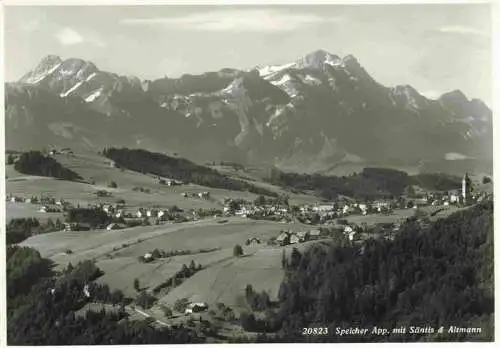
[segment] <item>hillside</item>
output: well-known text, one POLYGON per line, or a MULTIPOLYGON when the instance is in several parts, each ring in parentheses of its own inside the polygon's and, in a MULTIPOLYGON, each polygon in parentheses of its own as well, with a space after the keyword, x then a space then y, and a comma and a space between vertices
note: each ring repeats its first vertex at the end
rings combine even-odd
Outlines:
POLYGON ((123 306, 128 302, 121 292, 110 292, 109 288, 102 287, 98 297, 113 305, 121 304, 122 308, 115 311, 101 312, 89 312, 83 316, 76 316, 74 312, 85 306, 88 301, 82 294, 83 284, 91 284, 93 292, 98 293, 98 287, 92 283, 102 272, 90 262, 85 262, 66 268, 64 273, 57 275, 53 272, 50 260, 44 258, 34 249, 9 245, 7 252, 7 306, 8 310, 7 341, 9 345, 96 345, 105 344, 200 343, 205 341, 190 329, 179 327, 157 329, 153 328, 144 320, 139 322, 123 320, 126 316, 123 306))
POLYGON ((365 168, 359 173, 353 173, 347 176, 330 176, 315 174, 311 175, 307 174, 287 173, 275 169, 271 170, 267 180, 273 184, 293 189, 302 190, 310 190, 327 199, 334 199, 340 195, 363 199, 374 199, 382 197, 393 197, 400 196, 411 187, 417 186, 428 191, 445 191, 457 189, 461 187, 461 178, 454 176, 437 173, 431 174, 420 174, 411 176, 404 172, 392 169, 380 168, 365 168))
POLYGON ((205 166, 201 166, 182 158, 175 158, 159 153, 154 153, 139 149, 133 150, 122 148, 123 149, 110 148, 103 151, 103 155, 114 161, 115 165, 120 168, 124 168, 138 172, 153 174, 159 176, 177 180, 187 183, 193 183, 204 186, 218 188, 240 191, 245 191, 272 196, 278 196, 275 192, 253 185, 246 182, 233 179, 205 166))
POLYGON ((64 167, 54 159, 45 155, 38 151, 30 151, 21 154, 18 160, 15 162, 14 167, 18 172, 25 174, 43 176, 74 181, 82 178, 78 174, 64 167))
MULTIPOLYGON (((338 247, 315 246, 304 253, 296 253, 290 260, 288 272, 279 292, 280 305, 276 315, 267 318, 267 330, 278 331, 277 342, 358 342, 389 341, 393 342, 410 341, 493 341, 494 294, 493 255, 493 203, 489 201, 438 220, 432 224, 428 230, 422 231, 417 223, 411 221, 405 224, 400 233, 393 241, 382 240, 368 240, 362 249, 350 246, 338 247), (318 327, 316 323, 334 333, 336 327, 351 328, 355 322, 358 327, 370 329, 367 335, 354 335, 302 336, 302 327, 318 327), (480 328, 480 332, 471 333, 449 332, 451 326, 462 328, 480 328), (386 335, 370 334, 373 326, 388 329, 390 333, 386 335), (393 333, 392 328, 408 327, 406 334, 393 333), (418 334, 409 332, 411 326, 422 328, 418 334), (442 325, 445 332, 437 333, 442 325)), ((263 323, 249 321, 248 329, 262 331, 263 323)))
POLYGON ((277 66, 262 66, 248 71, 228 69, 203 74, 144 81, 99 70, 93 63, 76 58, 65 59, 49 55, 19 81, 6 85, 6 147, 14 150, 36 148, 52 145, 96 150, 109 146, 147 149, 151 151, 177 153, 182 157, 198 161, 237 161, 244 164, 274 165, 285 171, 337 172, 366 167, 412 168, 420 172, 491 172, 492 152, 491 110, 480 100, 470 100, 459 90, 448 92, 436 100, 427 99, 410 86, 385 87, 376 82, 354 56, 339 57, 319 49, 289 63, 277 66))

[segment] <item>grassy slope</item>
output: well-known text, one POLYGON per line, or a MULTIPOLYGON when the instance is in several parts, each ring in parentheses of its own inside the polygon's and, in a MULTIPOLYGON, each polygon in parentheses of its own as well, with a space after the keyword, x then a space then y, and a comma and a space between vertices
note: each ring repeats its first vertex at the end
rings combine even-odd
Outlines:
POLYGON ((151 289, 171 276, 192 260, 207 267, 165 298, 165 302, 170 303, 179 297, 190 296, 203 298, 207 301, 224 300, 234 301, 236 295, 233 290, 243 290, 249 280, 258 287, 269 290, 275 294, 282 279, 281 262, 281 248, 271 247, 263 244, 250 247, 244 246, 246 239, 253 236, 267 239, 278 235, 281 228, 289 228, 299 230, 307 227, 297 224, 285 224, 234 218, 225 224, 219 224, 213 220, 202 221, 198 223, 178 224, 153 227, 145 227, 116 231, 64 232, 58 232, 31 237, 21 244, 36 248, 43 255, 51 258, 62 267, 69 262, 76 263, 80 260, 96 258, 97 264, 105 273, 101 280, 112 288, 122 289, 127 295, 134 296, 133 279, 138 278, 142 287, 147 287, 151 289), (155 248, 166 250, 198 250, 204 248, 222 248, 214 252, 180 256, 145 264, 139 262, 136 258, 155 248), (232 258, 232 250, 235 244, 241 244, 249 256, 238 259, 232 258), (207 289, 205 280, 199 283, 199 279, 213 279, 213 274, 219 274, 221 267, 225 268, 217 282, 218 286, 207 289), (74 252, 69 255, 64 254, 68 248, 74 252), (232 283, 232 288, 219 285, 232 283), (232 281, 237 273, 238 280, 232 281))

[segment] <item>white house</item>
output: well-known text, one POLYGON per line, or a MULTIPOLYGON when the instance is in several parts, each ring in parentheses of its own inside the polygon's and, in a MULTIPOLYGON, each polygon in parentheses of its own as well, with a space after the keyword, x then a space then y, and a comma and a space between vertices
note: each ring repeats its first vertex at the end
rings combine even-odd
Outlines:
POLYGON ((290 237, 290 244, 296 244, 300 242, 300 240, 298 236, 294 234, 290 237))
POLYGON ((121 229, 121 226, 119 224, 115 223, 113 223, 109 224, 106 228, 106 230, 110 231, 113 230, 117 230, 121 229))
POLYGON ((152 254, 148 252, 149 253, 145 253, 144 255, 144 259, 147 261, 151 260, 152 258, 152 254))
POLYGON ((349 234, 353 232, 354 232, 354 228, 352 226, 348 225, 347 224, 344 228, 344 232, 345 234, 349 234))
POLYGON ((198 193, 199 198, 208 198, 209 196, 209 192, 205 192, 207 191, 198 193))
POLYGON ((138 218, 142 218, 146 216, 146 215, 145 211, 141 208, 137 211, 136 215, 138 218))
POLYGON ((91 296, 89 289, 89 285, 87 284, 86 283, 83 289, 83 292, 85 297, 90 298, 91 296))
POLYGON ((316 239, 320 237, 320 230, 318 229, 313 229, 308 232, 310 239, 316 239))
POLYGON ((353 231, 349 233, 348 236, 349 240, 352 241, 355 239, 356 232, 354 231, 353 231))
POLYGON ((344 205, 344 207, 342 209, 343 214, 347 214, 350 210, 350 206, 348 205, 344 205))

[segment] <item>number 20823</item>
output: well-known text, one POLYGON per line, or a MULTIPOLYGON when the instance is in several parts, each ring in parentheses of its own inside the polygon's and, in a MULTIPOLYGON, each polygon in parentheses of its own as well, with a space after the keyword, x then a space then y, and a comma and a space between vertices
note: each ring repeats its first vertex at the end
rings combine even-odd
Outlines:
POLYGON ((314 328, 303 328, 302 331, 302 335, 305 336, 325 335, 328 335, 328 328, 326 327, 316 327, 314 328))

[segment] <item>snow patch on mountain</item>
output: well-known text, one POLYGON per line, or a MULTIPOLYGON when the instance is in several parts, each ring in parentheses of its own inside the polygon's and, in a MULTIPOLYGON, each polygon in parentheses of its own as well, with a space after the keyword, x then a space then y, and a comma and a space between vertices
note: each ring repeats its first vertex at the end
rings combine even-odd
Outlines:
POLYGON ((298 95, 298 91, 295 86, 294 82, 289 74, 285 74, 277 81, 270 81, 271 83, 272 84, 280 88, 284 91, 292 98, 296 97, 298 95))
POLYGON ((272 78, 274 74, 275 74, 285 69, 295 66, 295 63, 288 63, 288 64, 259 67, 257 69, 261 78, 266 79, 266 80, 272 78))
POLYGON ((88 96, 85 99, 86 102, 92 102, 96 100, 102 93, 103 89, 103 87, 101 87, 93 92, 88 96))
POLYGON ((66 97, 78 88, 83 84, 83 81, 81 81, 75 84, 75 85, 65 92, 61 93, 60 92, 60 97, 66 97))
POLYGON ((301 75, 300 76, 303 82, 309 85, 319 85, 321 84, 321 80, 312 76, 308 74, 305 77, 301 75))
POLYGON ((94 78, 97 74, 98 73, 93 72, 95 73, 90 74, 86 79, 87 82, 94 78))
POLYGON ((236 78, 238 79, 233 80, 227 87, 220 91, 221 94, 231 94, 238 93, 238 90, 241 88, 242 80, 241 78, 236 78))

